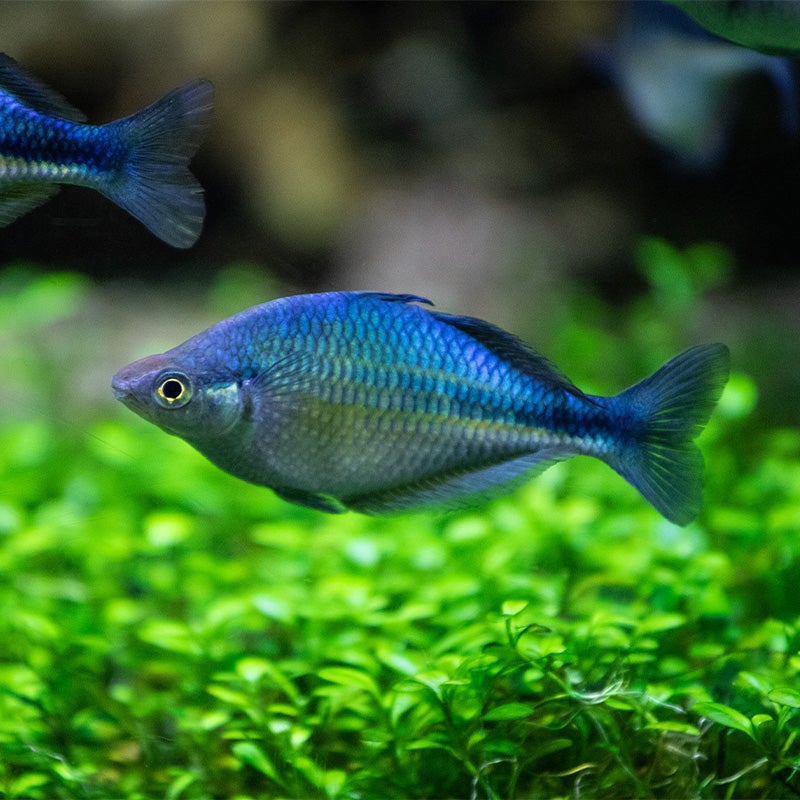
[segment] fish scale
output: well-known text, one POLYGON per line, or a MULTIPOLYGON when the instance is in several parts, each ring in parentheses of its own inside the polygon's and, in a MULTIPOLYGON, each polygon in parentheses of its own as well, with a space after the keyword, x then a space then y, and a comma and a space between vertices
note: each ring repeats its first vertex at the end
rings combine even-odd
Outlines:
POLYGON ((71 178, 80 182, 113 164, 122 162, 122 151, 101 127, 82 125, 62 119, 45 117, 28 108, 9 94, 1 93, 0 101, 0 165, 11 163, 16 166, 16 177, 40 177, 61 180, 71 178))
POLYGON ((727 380, 729 355, 723 344, 693 347, 635 386, 611 398, 586 395, 540 355, 512 335, 482 320, 444 314, 419 305, 430 302, 412 295, 346 292, 285 297, 247 310, 221 322, 163 354, 149 356, 122 369, 111 382, 115 396, 141 416, 191 444, 220 467, 245 480, 272 488, 283 498, 321 510, 387 513, 418 507, 470 505, 510 489, 558 461, 578 453, 599 457, 627 479, 668 519, 684 525, 700 511, 703 458, 692 440, 707 420, 727 380))

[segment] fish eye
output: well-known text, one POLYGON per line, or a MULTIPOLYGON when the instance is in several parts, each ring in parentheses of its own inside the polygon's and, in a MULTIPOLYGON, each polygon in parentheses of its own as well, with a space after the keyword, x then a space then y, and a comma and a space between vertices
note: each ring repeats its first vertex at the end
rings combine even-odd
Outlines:
POLYGON ((176 408, 184 406, 191 400, 192 394, 191 384, 186 376, 179 373, 171 373, 162 376, 156 381, 155 388, 154 397, 157 403, 165 408, 176 408))

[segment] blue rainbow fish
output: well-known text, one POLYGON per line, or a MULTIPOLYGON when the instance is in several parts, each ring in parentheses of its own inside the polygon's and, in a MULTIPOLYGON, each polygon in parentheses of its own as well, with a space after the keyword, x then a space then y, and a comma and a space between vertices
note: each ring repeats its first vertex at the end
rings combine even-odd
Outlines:
POLYGON ((202 189, 187 167, 197 149, 210 123, 213 89, 211 82, 199 79, 184 85, 132 116, 101 126, 83 124, 85 117, 51 90, 23 71, 11 57, 0 53, 0 228, 39 205, 59 190, 59 183, 93 187, 138 219, 157 236, 174 247, 187 248, 199 238, 205 213, 202 189))
POLYGON ((549 362, 510 333, 477 319, 440 313, 413 304, 430 302, 412 295, 343 292, 288 297, 251 308, 221 322, 163 354, 150 356, 126 366, 111 380, 114 395, 139 415, 191 444, 219 467, 247 481, 270 487, 284 499, 331 513, 351 509, 367 513, 387 513, 427 505, 453 506, 474 503, 524 482, 555 462, 579 453, 603 460, 637 488, 667 519, 682 525, 694 519, 701 505, 703 458, 692 440, 705 424, 727 380, 730 354, 723 344, 707 344, 687 350, 641 382, 612 398, 584 394, 549 362))

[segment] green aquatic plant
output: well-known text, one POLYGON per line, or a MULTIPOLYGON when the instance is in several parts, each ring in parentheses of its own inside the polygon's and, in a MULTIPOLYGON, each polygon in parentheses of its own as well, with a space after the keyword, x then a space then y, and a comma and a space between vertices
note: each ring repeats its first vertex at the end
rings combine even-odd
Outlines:
MULTIPOLYGON (((796 797, 800 792, 800 604, 796 590, 800 567, 800 432, 768 425, 757 414, 755 385, 747 375, 735 372, 701 441, 709 467, 704 512, 683 530, 663 520, 610 472, 586 459, 560 464, 513 494, 471 512, 379 518, 349 514, 333 517, 287 504, 216 469, 183 443, 107 403, 77 422, 59 407, 70 394, 69 337, 60 336, 59 362, 52 357, 53 337, 66 316, 79 321, 91 303, 92 289, 85 280, 18 269, 0 276, 0 362, 7 375, 0 431, 0 794, 9 798, 297 798, 460 797, 796 797)), ((651 304, 648 341, 667 349, 681 337, 652 287, 614 324, 598 325, 598 334, 614 340, 651 304)), ((685 324, 704 301, 700 288, 692 290, 680 316, 685 324)), ((569 369, 589 376, 592 359, 576 350, 569 369)), ((628 380, 651 355, 644 346, 630 358, 628 380)), ((251 285, 240 277, 225 286, 251 285)))

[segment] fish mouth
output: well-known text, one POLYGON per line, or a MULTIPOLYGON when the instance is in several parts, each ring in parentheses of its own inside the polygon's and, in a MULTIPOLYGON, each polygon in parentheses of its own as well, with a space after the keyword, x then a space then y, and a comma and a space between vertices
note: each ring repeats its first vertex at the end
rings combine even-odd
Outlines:
POLYGON ((111 387, 114 398, 124 403, 128 402, 131 399, 132 393, 130 385, 128 381, 118 373, 112 377, 111 387))

